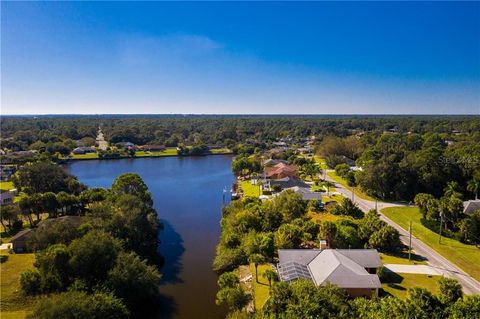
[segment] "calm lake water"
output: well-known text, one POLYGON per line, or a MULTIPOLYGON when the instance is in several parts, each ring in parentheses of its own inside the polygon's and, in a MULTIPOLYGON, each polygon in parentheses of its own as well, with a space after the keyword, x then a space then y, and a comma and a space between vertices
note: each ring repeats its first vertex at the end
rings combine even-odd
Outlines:
POLYGON ((224 318, 226 310, 215 305, 216 284, 217 276, 212 270, 212 262, 220 233, 220 224, 223 190, 226 186, 229 191, 234 178, 231 172, 231 156, 208 156, 206 157, 176 157, 110 160, 77 161, 68 165, 67 169, 89 187, 110 187, 114 179, 124 173, 131 172, 138 173, 146 183, 153 196, 155 207, 165 227, 161 234, 160 252, 165 258, 165 265, 161 270, 163 282, 161 288, 163 296, 162 318, 224 318))

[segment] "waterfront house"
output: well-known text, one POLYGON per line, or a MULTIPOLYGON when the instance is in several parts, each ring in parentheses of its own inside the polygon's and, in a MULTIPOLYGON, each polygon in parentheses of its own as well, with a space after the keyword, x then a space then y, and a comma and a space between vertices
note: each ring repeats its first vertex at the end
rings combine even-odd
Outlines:
POLYGON ((139 147, 140 150, 154 152, 160 151, 164 151, 166 149, 165 145, 144 145, 139 147))
POLYGON ((75 154, 79 155, 82 154, 94 153, 96 152, 96 148, 92 147, 78 147, 74 149, 73 148, 72 153, 75 154))
POLYGON ((281 281, 288 282, 299 279, 306 279, 311 281, 318 286, 324 286, 328 284, 333 284, 345 290, 350 297, 367 297, 378 296, 378 291, 381 287, 381 283, 376 271, 382 264, 377 250, 373 249, 282 249, 278 250, 279 260, 277 267, 281 281))
POLYGON ((288 177, 290 178, 294 178, 298 179, 297 171, 297 167, 293 165, 289 165, 284 163, 280 163, 278 164, 277 164, 272 167, 267 167, 265 170, 265 177, 269 179, 280 179, 288 177))
POLYGON ((320 192, 315 192, 311 191, 309 187, 305 187, 293 186, 295 187, 285 188, 284 187, 283 191, 287 191, 288 190, 292 191, 297 194, 300 195, 301 199, 305 201, 312 200, 320 201, 321 203, 322 197, 322 196, 320 192))

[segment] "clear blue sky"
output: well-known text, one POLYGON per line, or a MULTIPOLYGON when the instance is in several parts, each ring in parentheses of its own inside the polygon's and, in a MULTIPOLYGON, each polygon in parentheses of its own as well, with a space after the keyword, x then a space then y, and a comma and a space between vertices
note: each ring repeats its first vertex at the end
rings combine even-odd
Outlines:
POLYGON ((480 114, 480 2, 403 2, 271 3, 198 2, 194 3, 126 2, 1 2, 1 114, 125 113, 227 113, 386 114, 447 113, 480 114))

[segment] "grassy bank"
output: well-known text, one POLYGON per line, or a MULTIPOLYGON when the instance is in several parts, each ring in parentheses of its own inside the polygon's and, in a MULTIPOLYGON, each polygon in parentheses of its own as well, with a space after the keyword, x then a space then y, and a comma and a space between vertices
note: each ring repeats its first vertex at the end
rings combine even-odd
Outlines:
POLYGON ((420 221, 421 217, 420 211, 418 207, 393 207, 383 209, 381 212, 405 229, 408 229, 409 225, 409 221, 412 221, 412 234, 463 270, 476 279, 480 281, 480 249, 472 245, 466 245, 454 239, 443 237, 441 243, 439 243, 439 235, 422 225, 420 221))
MULTIPOLYGON (((135 152, 135 157, 131 157, 126 155, 122 155, 117 158, 108 158, 111 159, 137 158, 152 157, 161 157, 174 156, 178 156, 177 148, 173 147, 169 147, 162 151, 139 151, 135 152)), ((85 160, 102 159, 99 157, 99 153, 77 154, 70 153, 70 160, 85 160)), ((226 148, 216 149, 210 151, 210 154, 205 155, 213 155, 232 154, 232 151, 226 148)), ((67 160, 67 157, 61 159, 67 160)))
POLYGON ((251 180, 244 180, 240 182, 240 186, 242 190, 245 197, 259 197, 260 193, 259 186, 257 185, 252 185, 250 181, 251 180))
POLYGON ((2 254, 7 256, 7 260, 1 264, 0 273, 0 281, 1 301, 0 299, 1 318, 25 318, 28 313, 32 310, 35 304, 35 298, 25 298, 20 291, 20 276, 23 271, 29 268, 33 268, 33 265, 35 258, 34 254, 2 254))

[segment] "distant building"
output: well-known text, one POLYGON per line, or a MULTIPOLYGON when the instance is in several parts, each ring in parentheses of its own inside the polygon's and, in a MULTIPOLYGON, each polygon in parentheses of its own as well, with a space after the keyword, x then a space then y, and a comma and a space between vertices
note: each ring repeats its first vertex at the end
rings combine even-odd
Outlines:
POLYGON ((268 159, 263 162, 264 167, 265 166, 274 166, 281 163, 286 164, 288 164, 288 161, 279 159, 268 159))
POLYGON ((378 291, 381 287, 381 283, 376 271, 382 264, 377 250, 373 249, 353 249, 345 250, 327 249, 323 250, 315 249, 278 249, 279 261, 277 267, 279 274, 281 280, 288 282, 302 278, 312 281, 316 286, 324 286, 329 283, 344 289, 350 297, 367 297, 378 296, 378 291))
POLYGON ((120 143, 116 143, 116 147, 118 148, 131 150, 131 149, 135 150, 138 149, 135 144, 134 144, 130 142, 118 142, 120 143))
POLYGON ((16 169, 14 166, 4 165, 0 165, 0 180, 3 181, 9 181, 14 173, 15 173, 16 169))
POLYGON ((0 190, 0 206, 8 205, 13 203, 15 192, 10 191, 6 190, 0 190))
POLYGON ((478 198, 477 200, 473 200, 465 201, 464 204, 464 208, 463 213, 469 215, 478 210, 480 210, 480 201, 478 198))
POLYGON ((75 154, 79 155, 82 154, 95 153, 97 151, 96 148, 92 147, 78 147, 74 149, 73 148, 72 153, 75 154))
POLYGON ((145 151, 164 151, 166 149, 165 145, 142 145, 144 146, 140 146, 139 149, 145 151))

